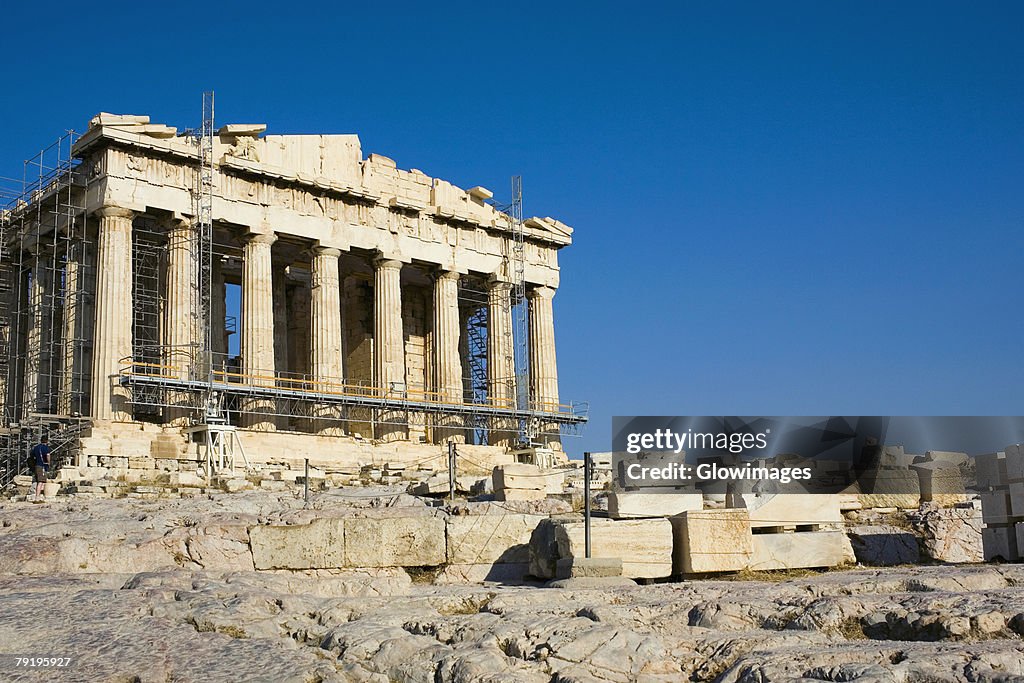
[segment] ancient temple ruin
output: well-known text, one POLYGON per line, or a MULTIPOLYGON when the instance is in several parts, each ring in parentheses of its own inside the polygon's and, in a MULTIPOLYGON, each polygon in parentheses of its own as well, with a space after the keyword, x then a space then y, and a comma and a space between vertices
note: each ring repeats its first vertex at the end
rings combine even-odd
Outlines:
POLYGON ((364 158, 356 135, 264 135, 265 125, 225 125, 214 131, 210 115, 199 129, 183 132, 141 116, 101 114, 93 118, 83 135, 68 134, 26 166, 24 190, 2 213, 2 392, 5 435, 13 452, 44 430, 63 435, 76 457, 175 458, 313 458, 318 462, 418 459, 438 454, 452 441, 479 459, 505 457, 516 448, 561 450, 561 432, 587 420, 583 408, 562 400, 558 391, 552 300, 559 285, 558 251, 571 243, 572 229, 554 218, 523 218, 517 197, 502 207, 483 186, 465 190, 374 153, 364 158))

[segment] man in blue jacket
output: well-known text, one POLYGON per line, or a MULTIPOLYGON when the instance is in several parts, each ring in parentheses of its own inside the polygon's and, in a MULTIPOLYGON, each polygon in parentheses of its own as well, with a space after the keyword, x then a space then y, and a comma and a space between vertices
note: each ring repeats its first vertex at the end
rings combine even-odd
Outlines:
POLYGON ((44 434, 40 439, 40 443, 33 448, 31 454, 34 464, 35 502, 41 502, 44 498, 44 486, 47 480, 47 473, 50 463, 50 456, 51 450, 48 445, 48 437, 44 434))

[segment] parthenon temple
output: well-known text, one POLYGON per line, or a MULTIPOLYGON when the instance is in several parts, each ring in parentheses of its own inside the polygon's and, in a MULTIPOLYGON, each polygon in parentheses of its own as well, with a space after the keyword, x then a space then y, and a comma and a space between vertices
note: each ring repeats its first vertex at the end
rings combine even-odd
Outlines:
POLYGON ((43 426, 74 430, 82 457, 200 457, 214 449, 240 450, 250 462, 285 457, 370 463, 389 458, 410 461, 445 449, 450 442, 488 462, 508 461, 510 453, 533 448, 560 454, 562 432, 586 421, 585 412, 559 398, 552 301, 559 285, 558 251, 571 243, 572 229, 554 218, 522 218, 521 205, 499 206, 483 186, 465 190, 374 153, 364 158, 357 135, 265 135, 266 125, 225 125, 214 131, 187 131, 151 123, 149 117, 105 114, 94 116, 84 134, 65 137, 40 157, 38 178, 2 214, 3 298, 3 412, 8 433, 36 437, 43 426))

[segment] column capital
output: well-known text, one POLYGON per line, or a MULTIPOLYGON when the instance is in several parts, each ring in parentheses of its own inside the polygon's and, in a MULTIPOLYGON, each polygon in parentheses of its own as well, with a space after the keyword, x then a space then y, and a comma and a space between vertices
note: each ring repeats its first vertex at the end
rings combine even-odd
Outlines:
POLYGON ((492 277, 492 278, 488 280, 487 285, 488 291, 502 293, 510 292, 514 284, 508 281, 492 277))
POLYGON ((457 282, 460 280, 461 276, 459 272, 453 270, 439 269, 434 271, 432 275, 434 280, 440 281, 443 280, 449 280, 457 282))
POLYGON ((268 233, 250 233, 245 236, 246 242, 248 244, 264 244, 269 246, 274 244, 277 240, 277 235, 273 231, 268 233))
POLYGON ((116 218, 133 219, 137 213, 133 210, 117 206, 105 206, 95 211, 95 215, 102 218, 116 218))
POLYGON ((325 256, 339 258, 341 254, 341 249, 334 247, 316 245, 311 250, 314 256, 325 256))
POLYGON ((163 219, 163 222, 169 225, 178 225, 182 224, 192 226, 195 221, 195 217, 177 212, 175 212, 163 219))
POLYGON ((403 265, 402 261, 381 255, 373 259, 374 267, 379 270, 393 270, 400 271, 403 265))
POLYGON ((536 299, 553 299, 556 292, 556 289, 546 286, 539 286, 529 289, 527 292, 527 298, 531 300, 536 299))

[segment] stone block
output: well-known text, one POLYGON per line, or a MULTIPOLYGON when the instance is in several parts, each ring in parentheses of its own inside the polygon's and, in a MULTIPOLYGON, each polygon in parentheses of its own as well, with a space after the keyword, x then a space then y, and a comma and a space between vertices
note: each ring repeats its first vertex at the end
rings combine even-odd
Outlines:
POLYGON ((120 456, 110 456, 106 457, 100 456, 100 464, 110 468, 123 470, 129 467, 128 461, 129 461, 128 457, 120 456))
POLYGON ((860 491, 859 500, 865 508, 882 508, 891 507, 903 509, 918 509, 920 502, 919 478, 916 472, 909 469, 909 465, 905 468, 889 468, 870 471, 863 473, 858 480, 860 491))
POLYGON ((833 567, 855 562, 856 558, 854 554, 849 540, 844 531, 821 531, 817 532, 758 534, 752 536, 753 550, 749 569, 758 570, 770 570, 833 567))
POLYGON ((495 499, 499 501, 527 501, 544 500, 548 495, 542 490, 528 489, 505 489, 495 492, 495 499))
POLYGON ((345 530, 344 519, 314 519, 310 524, 289 526, 272 526, 262 525, 250 527, 249 534, 255 569, 324 569, 345 567, 345 530))
POLYGON ((226 492, 233 493, 253 488, 253 484, 243 477, 236 477, 224 480, 223 479, 222 486, 226 492))
POLYGON ((986 525, 993 524, 999 525, 1006 524, 1010 518, 1010 497, 1009 492, 1005 489, 1002 490, 982 492, 980 496, 982 505, 982 510, 983 520, 986 525))
POLYGON ((110 470, 106 467, 83 467, 78 469, 83 480, 90 481, 95 481, 106 478, 110 474, 110 470))
POLYGON ((1007 480, 1006 460, 1004 451, 996 453, 982 454, 975 457, 975 462, 977 485, 982 488, 997 487, 1002 486, 1007 480))
POLYGON ((165 472, 174 472, 180 470, 180 465, 178 459, 155 459, 155 469, 165 472))
POLYGON ((525 514, 491 514, 487 515, 461 515, 449 517, 446 521, 447 551, 447 563, 458 564, 505 563, 528 563, 530 558, 529 543, 532 534, 543 517, 525 514))
POLYGON ((1024 482, 1014 482, 1009 484, 1008 489, 1010 514, 1014 517, 1019 517, 1024 518, 1024 482))
MULTIPOLYGON (((623 520, 592 519, 592 557, 617 557, 623 559, 623 575, 630 578, 658 578, 670 576, 672 572, 673 530, 669 519, 653 519, 623 520)), ((559 558, 585 557, 585 534, 583 521, 555 521, 553 538, 555 549, 555 564, 559 558)), ((540 578, 553 578, 551 575, 540 578)))
POLYGON ((446 560, 445 520, 437 517, 422 515, 413 517, 373 518, 347 518, 345 524, 345 557, 349 567, 394 567, 441 566, 446 560))
POLYGON ((894 566, 904 564, 914 564, 920 562, 920 553, 917 537, 906 529, 888 525, 854 526, 847 530, 857 561, 868 566, 894 566))
POLYGON ((141 469, 148 470, 156 468, 156 463, 154 458, 146 456, 141 457, 135 456, 128 456, 128 465, 129 469, 141 469))
POLYGON ((843 520, 838 497, 831 495, 791 493, 761 495, 744 494, 743 499, 746 504, 751 526, 756 528, 769 527, 810 525, 842 524, 843 520))
POLYGON ((673 575, 741 570, 749 565, 752 553, 751 528, 748 510, 740 509, 688 511, 671 519, 673 538, 673 575))
POLYGON ((934 451, 927 451, 925 455, 926 459, 931 462, 943 463, 953 467, 957 467, 967 462, 968 458, 967 454, 962 452, 934 451))
POLYGON ((621 577, 623 573, 623 563, 621 558, 599 558, 571 557, 557 560, 556 579, 563 579, 591 577, 621 577))
POLYGON ((1015 525, 1007 526, 987 526, 982 529, 982 542, 985 561, 1014 561, 1019 559, 1018 532, 1015 525))
POLYGON ((1009 446, 1004 449, 1005 455, 1006 478, 1004 482, 1019 481, 1024 481, 1024 445, 1018 444, 1009 446))
POLYGON ((62 483, 68 483, 81 481, 83 478, 78 467, 65 466, 56 472, 55 481, 62 483))
POLYGON ((967 500, 966 489, 958 466, 946 461, 939 460, 922 462, 912 465, 911 469, 917 473, 921 502, 935 502, 945 506, 950 506, 967 500))
POLYGON ((546 493, 558 493, 562 492, 565 475, 565 470, 547 470, 533 465, 522 463, 512 463, 496 467, 492 471, 493 487, 496 495, 506 489, 539 490, 546 493))
POLYGON ((703 494, 699 492, 688 492, 664 493, 625 491, 611 491, 608 495, 608 516, 615 519, 658 517, 669 517, 687 511, 703 509, 703 494))
POLYGON ((204 487, 207 481, 194 472, 182 471, 170 473, 168 482, 170 486, 179 487, 204 487))

